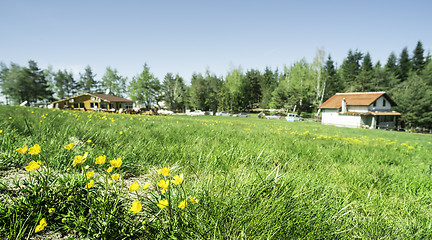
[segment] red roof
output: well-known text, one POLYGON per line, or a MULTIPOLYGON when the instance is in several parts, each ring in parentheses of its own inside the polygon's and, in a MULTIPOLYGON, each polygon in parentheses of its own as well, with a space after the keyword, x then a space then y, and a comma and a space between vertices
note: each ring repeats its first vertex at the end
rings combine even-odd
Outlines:
POLYGON ((81 94, 67 98, 52 102, 55 103, 57 103, 65 101, 67 101, 74 98, 85 95, 89 95, 92 96, 97 97, 104 100, 104 101, 113 103, 117 102, 124 103, 133 103, 133 101, 120 97, 112 95, 95 93, 85 93, 81 94))
POLYGON ((365 106, 369 106, 370 105, 380 97, 383 96, 390 102, 391 106, 396 106, 396 103, 392 100, 390 98, 385 92, 358 92, 354 93, 337 93, 331 97, 317 108, 328 109, 338 109, 342 106, 342 102, 343 98, 345 98, 347 105, 365 106))
POLYGON ((105 94, 93 93, 89 93, 89 94, 100 98, 105 100, 109 102, 132 102, 134 101, 130 100, 120 97, 112 95, 105 94))

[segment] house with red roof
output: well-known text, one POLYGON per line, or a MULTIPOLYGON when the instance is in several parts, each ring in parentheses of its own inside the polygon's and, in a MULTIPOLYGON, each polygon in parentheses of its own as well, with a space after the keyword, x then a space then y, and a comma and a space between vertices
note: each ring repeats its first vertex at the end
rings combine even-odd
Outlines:
POLYGON ((114 112, 120 109, 125 109, 132 108, 133 104, 133 101, 120 97, 112 95, 107 94, 91 93, 84 93, 79 95, 78 95, 56 101, 52 102, 54 108, 65 109, 83 110, 88 111, 97 110, 114 112))
POLYGON ((346 127, 361 128, 359 127, 374 129, 394 129, 396 126, 397 118, 402 114, 391 110, 393 107, 398 105, 384 92, 355 92, 353 93, 337 93, 330 98, 318 107, 322 112, 322 123, 326 124, 346 127))

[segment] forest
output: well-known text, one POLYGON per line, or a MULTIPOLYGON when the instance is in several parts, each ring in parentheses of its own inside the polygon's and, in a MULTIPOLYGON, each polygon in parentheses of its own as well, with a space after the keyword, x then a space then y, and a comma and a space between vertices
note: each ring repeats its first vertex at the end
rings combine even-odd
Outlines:
POLYGON ((203 73, 193 73, 189 85, 181 75, 168 72, 161 80, 155 77, 146 62, 141 72, 130 79, 120 75, 115 68, 107 67, 104 75, 99 80, 89 65, 78 77, 66 69, 55 71, 50 67, 42 70, 34 60, 28 60, 28 66, 0 63, 0 80, 1 92, 6 98, 6 104, 19 104, 26 101, 29 106, 48 103, 57 99, 61 99, 85 92, 105 93, 108 88, 112 95, 130 98, 146 108, 163 106, 170 110, 181 111, 188 109, 196 109, 208 111, 229 111, 233 112, 248 111, 255 109, 278 109, 282 111, 295 111, 304 116, 312 116, 317 113, 317 106, 337 92, 359 92, 386 91, 398 105, 393 109, 402 113, 401 122, 406 127, 432 128, 432 63, 430 53, 425 53, 422 42, 418 41, 412 53, 405 46, 399 54, 391 51, 386 63, 374 62, 370 53, 357 50, 350 50, 340 66, 333 61, 330 54, 326 56, 324 50, 318 49, 312 63, 302 59, 289 66, 274 70, 268 67, 263 70, 255 69, 244 69, 240 66, 231 68, 225 76, 218 76, 208 70, 203 73))

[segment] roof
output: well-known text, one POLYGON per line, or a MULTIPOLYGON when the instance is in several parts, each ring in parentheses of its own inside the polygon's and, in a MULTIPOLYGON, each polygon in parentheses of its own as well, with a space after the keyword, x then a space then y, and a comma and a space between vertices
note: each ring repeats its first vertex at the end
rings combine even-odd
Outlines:
POLYGON ((67 98, 52 102, 55 103, 57 103, 69 100, 80 96, 87 95, 97 97, 107 102, 120 102, 125 103, 125 102, 129 103, 133 103, 133 101, 120 97, 112 95, 95 93, 84 93, 82 94, 81 94, 67 98))
POLYGON ((331 97, 317 108, 328 109, 338 109, 342 106, 342 102, 343 98, 345 98, 347 105, 365 106, 369 106, 370 105, 374 102, 380 97, 383 96, 390 102, 391 106, 397 106, 397 104, 384 92, 356 92, 352 93, 337 93, 331 97))
POLYGON ((341 114, 346 115, 366 115, 383 116, 398 116, 402 115, 401 113, 393 111, 391 112, 371 112, 367 111, 369 112, 346 112, 341 114))

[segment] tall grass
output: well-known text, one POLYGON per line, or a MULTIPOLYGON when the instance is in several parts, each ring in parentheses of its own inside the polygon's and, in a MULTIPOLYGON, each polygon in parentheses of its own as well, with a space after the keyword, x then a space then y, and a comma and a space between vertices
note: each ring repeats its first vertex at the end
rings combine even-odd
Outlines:
MULTIPOLYGON (((337 239, 354 238, 415 239, 431 237, 431 205, 432 187, 431 136, 387 131, 339 128, 320 124, 271 120, 205 116, 196 117, 182 116, 136 116, 0 106, 0 170, 8 174, 13 169, 23 169, 31 159, 17 152, 17 148, 27 145, 40 144, 48 172, 44 175, 55 188, 37 189, 43 184, 41 179, 25 184, 12 184, 6 180, 0 180, 0 199, 4 202, 0 206, 0 237, 8 239, 23 238, 34 235, 34 228, 54 200, 60 207, 56 216, 49 219, 47 229, 37 234, 59 233, 80 238, 135 238, 244 239, 337 239), (126 189, 130 181, 137 179, 154 183, 159 180, 156 170, 167 166, 173 171, 184 174, 183 190, 198 199, 199 204, 186 206, 185 211, 176 211, 172 223, 161 217, 168 213, 167 209, 160 209, 150 200, 158 188, 155 183, 141 198, 148 206, 139 214, 130 214, 128 210, 133 199, 126 189), (123 180, 114 191, 104 192, 104 183, 100 182, 92 189, 84 189, 85 180, 79 177, 79 170, 68 171, 75 156, 89 152, 87 164, 96 169, 94 158, 104 154, 109 159, 122 158, 124 163, 119 170, 123 180), (72 191, 84 200, 63 201, 72 191), (75 147, 68 152, 63 146, 72 142, 75 147), (144 219, 148 222, 145 228, 141 226, 144 219)), ((21 182, 30 180, 16 179, 21 182)))

